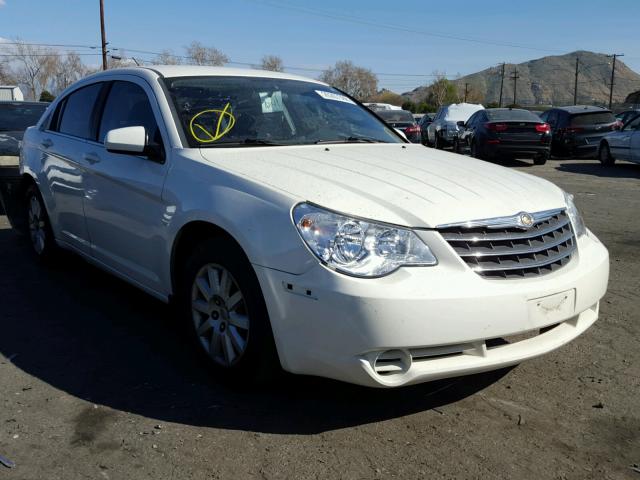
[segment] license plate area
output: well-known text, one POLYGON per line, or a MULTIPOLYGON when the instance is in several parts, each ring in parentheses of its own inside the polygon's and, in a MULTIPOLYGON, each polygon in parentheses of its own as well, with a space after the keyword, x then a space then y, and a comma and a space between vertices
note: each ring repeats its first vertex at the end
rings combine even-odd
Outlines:
POLYGON ((566 291, 551 295, 534 299, 528 300, 528 311, 530 323, 536 327, 543 327, 569 319, 574 315, 575 307, 575 289, 571 289, 566 291))

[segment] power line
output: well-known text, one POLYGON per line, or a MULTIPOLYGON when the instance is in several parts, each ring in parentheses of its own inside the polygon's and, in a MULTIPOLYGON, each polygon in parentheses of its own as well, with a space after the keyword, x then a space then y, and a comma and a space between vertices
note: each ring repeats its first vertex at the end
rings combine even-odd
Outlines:
POLYGON ((355 17, 345 15, 341 15, 315 9, 291 5, 287 5, 271 1, 245 0, 253 3, 260 4, 282 9, 291 10, 306 14, 337 20, 392 30, 423 35, 428 36, 488 45, 549 52, 560 52, 556 49, 549 49, 537 47, 483 39, 461 36, 440 32, 419 30, 404 26, 399 25, 379 23, 355 17))

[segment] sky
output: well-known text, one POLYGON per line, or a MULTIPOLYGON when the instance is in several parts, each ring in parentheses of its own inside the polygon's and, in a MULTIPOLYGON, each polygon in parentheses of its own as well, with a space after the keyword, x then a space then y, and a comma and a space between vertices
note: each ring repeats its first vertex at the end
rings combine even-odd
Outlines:
MULTIPOLYGON (((110 49, 123 48, 127 55, 143 60, 154 56, 136 50, 156 52, 169 48, 179 55, 192 40, 220 49, 236 63, 259 64, 264 54, 275 54, 282 58, 289 71, 316 78, 321 70, 340 60, 350 60, 377 73, 381 86, 402 93, 428 82, 435 70, 451 76, 470 73, 504 62, 517 63, 544 56, 586 49, 603 53, 624 53, 623 62, 640 73, 640 0, 618 0, 611 2, 584 0, 486 1, 443 1, 407 0, 396 2, 372 0, 335 0, 311 1, 277 0, 215 0, 195 1, 104 0, 107 36, 110 49)), ((96 46, 100 45, 99 0, 0 0, 0 37, 37 43, 96 46)), ((75 47, 87 63, 99 64, 98 50, 75 47)))

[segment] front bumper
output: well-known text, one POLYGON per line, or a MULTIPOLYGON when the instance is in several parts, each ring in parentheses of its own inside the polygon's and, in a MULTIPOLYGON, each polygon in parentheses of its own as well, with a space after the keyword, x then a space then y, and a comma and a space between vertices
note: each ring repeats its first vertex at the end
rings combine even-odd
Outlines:
POLYGON ((567 265, 555 272, 535 278, 512 280, 489 280, 476 274, 441 240, 437 232, 420 232, 441 262, 435 267, 403 268, 388 276, 376 279, 359 279, 339 274, 319 265, 302 275, 293 275, 259 266, 255 267, 266 301, 282 366, 289 372, 322 376, 373 387, 393 387, 485 371, 519 363, 556 349, 579 335, 597 319, 599 302, 606 290, 609 270, 608 251, 591 233, 578 239, 578 252, 567 265), (536 331, 552 325, 559 325, 543 334, 503 346, 494 346, 495 339, 536 331), (539 308, 535 306, 558 294, 563 307, 539 308))

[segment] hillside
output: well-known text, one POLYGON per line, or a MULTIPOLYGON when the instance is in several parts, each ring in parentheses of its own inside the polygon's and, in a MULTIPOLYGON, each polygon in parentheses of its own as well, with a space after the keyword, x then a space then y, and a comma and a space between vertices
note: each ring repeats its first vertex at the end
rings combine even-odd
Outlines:
MULTIPOLYGON (((578 103, 597 104, 607 104, 609 97, 609 86, 611 71, 611 59, 602 54, 585 51, 579 51, 559 56, 549 56, 515 65, 506 64, 503 94, 503 104, 513 103, 514 82, 510 78, 517 68, 518 75, 516 103, 523 105, 544 104, 573 104, 576 56, 580 58, 580 65, 578 81, 578 103)), ((471 89, 484 99, 484 103, 497 102, 499 98, 501 77, 501 66, 496 66, 460 78, 455 81, 463 91, 465 82, 469 84, 471 89)), ((616 60, 616 75, 613 98, 613 102, 623 102, 628 94, 640 88, 640 75, 629 68, 621 61, 624 57, 616 60)), ((405 92, 403 96, 415 102, 423 101, 428 87, 419 87, 410 92, 405 92)))

